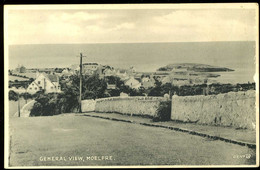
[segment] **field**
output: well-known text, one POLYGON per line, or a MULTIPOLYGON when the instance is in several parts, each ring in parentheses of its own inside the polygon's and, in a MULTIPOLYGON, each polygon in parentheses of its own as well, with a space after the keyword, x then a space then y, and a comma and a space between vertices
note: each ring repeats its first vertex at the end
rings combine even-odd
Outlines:
POLYGON ((127 165, 242 165, 255 164, 255 150, 242 146, 204 138, 183 133, 155 127, 148 127, 136 124, 132 124, 82 116, 75 114, 67 114, 58 116, 19 118, 15 117, 10 120, 11 135, 10 162, 10 166, 82 166, 127 165), (247 155, 247 157, 241 157, 241 155, 247 155))
POLYGON ((16 76, 9 75, 8 77, 9 81, 13 81, 17 80, 19 81, 23 81, 30 80, 28 78, 24 78, 16 76))
POLYGON ((23 73, 14 72, 14 74, 15 74, 28 77, 31 78, 35 78, 36 74, 36 73, 29 72, 23 73))

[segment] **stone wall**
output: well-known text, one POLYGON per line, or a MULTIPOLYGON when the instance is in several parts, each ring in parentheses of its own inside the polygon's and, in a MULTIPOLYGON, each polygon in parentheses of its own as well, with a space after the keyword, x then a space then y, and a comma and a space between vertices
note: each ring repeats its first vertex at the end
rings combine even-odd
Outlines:
POLYGON ((109 98, 97 99, 96 102, 95 112, 106 112, 110 113, 111 112, 115 112, 124 114, 139 115, 151 116, 152 117, 156 115, 157 113, 157 109, 159 105, 160 101, 165 100, 165 98, 161 97, 111 97, 109 98))
POLYGON ((242 128, 255 129, 256 121, 255 95, 255 91, 251 91, 244 92, 232 92, 224 94, 204 96, 173 96, 172 101, 172 105, 171 120, 179 120, 185 122, 195 122, 199 124, 204 124, 224 126, 230 126, 238 128, 242 128))
POLYGON ((82 105, 81 106, 82 112, 86 112, 95 111, 95 109, 96 101, 94 100, 83 100, 81 101, 82 105))

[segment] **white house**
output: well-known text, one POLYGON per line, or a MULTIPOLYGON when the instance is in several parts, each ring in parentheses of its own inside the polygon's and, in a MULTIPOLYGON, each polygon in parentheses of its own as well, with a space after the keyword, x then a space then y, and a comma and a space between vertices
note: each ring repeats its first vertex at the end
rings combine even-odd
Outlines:
POLYGON ((152 78, 147 77, 143 77, 141 80, 141 83, 142 87, 147 88, 156 86, 155 85, 155 80, 152 78))
POLYGON ((136 72, 136 68, 133 66, 131 66, 129 70, 131 73, 135 73, 136 72))
POLYGON ((116 72, 114 69, 110 68, 106 68, 103 72, 104 76, 113 76, 117 73, 116 72))
POLYGON ((59 79, 57 75, 52 75, 44 73, 38 73, 37 71, 36 75, 36 79, 28 86, 27 91, 28 93, 33 94, 41 90, 45 90, 45 93, 51 93, 55 92, 57 93, 61 92, 60 84, 59 83, 59 79))
POLYGON ((125 81, 125 85, 126 85, 132 88, 137 89, 141 87, 141 83, 133 77, 130 78, 126 80, 125 81))
POLYGON ((150 78, 148 77, 143 77, 141 80, 141 82, 149 82, 150 80, 150 78))
POLYGON ((91 75, 97 70, 99 65, 97 64, 99 63, 85 63, 83 64, 82 65, 83 73, 87 75, 91 75))
POLYGON ((116 70, 115 76, 119 77, 120 79, 124 81, 129 79, 129 76, 125 70, 121 70, 120 69, 116 70))

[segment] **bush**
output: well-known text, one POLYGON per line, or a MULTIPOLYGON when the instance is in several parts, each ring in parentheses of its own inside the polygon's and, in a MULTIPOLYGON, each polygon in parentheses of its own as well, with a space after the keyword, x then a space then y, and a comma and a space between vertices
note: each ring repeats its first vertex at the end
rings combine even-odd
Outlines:
POLYGON ((166 100, 168 101, 161 101, 157 110, 157 116, 153 118, 153 121, 166 121, 170 120, 171 116, 171 100, 166 100))
POLYGON ((58 101, 56 96, 57 95, 49 93, 51 94, 41 94, 34 100, 36 101, 30 113, 30 116, 51 116, 56 115, 61 113, 60 105, 56 104, 58 103, 58 101))
POLYGON ((42 114, 42 107, 43 107, 39 102, 35 102, 33 107, 30 113, 30 116, 41 116, 42 114))
POLYGON ((33 98, 32 97, 32 95, 30 93, 26 92, 19 95, 24 98, 26 100, 33 98))
POLYGON ((15 91, 11 90, 9 92, 9 100, 17 101, 18 99, 18 95, 15 91))

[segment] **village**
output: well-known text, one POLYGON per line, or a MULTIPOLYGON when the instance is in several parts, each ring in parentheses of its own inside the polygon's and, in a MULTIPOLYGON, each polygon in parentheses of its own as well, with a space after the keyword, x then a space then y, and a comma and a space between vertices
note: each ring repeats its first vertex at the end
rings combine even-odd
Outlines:
MULTIPOLYGON (((114 68, 110 66, 106 65, 101 65, 97 63, 83 63, 83 68, 82 73, 89 76, 94 74, 98 75, 100 79, 111 76, 119 77, 125 84, 131 88, 136 89, 142 88, 147 89, 155 86, 155 79, 159 81, 163 84, 170 83, 178 86, 185 85, 195 85, 209 83, 214 83, 218 82, 207 74, 198 74, 199 72, 190 71, 186 68, 176 68, 171 70, 159 69, 155 72, 140 72, 136 70, 134 66, 132 66, 127 69, 114 68)), ((60 92, 62 91, 59 81, 68 79, 70 75, 75 75, 79 74, 79 65, 75 64, 69 67, 65 68, 27 68, 22 65, 13 70, 9 70, 9 89, 21 93, 25 93, 34 94, 39 91, 43 90, 47 93, 60 92)), ((107 84, 107 89, 114 89, 116 88, 115 84, 107 84)), ((214 78, 219 75, 213 75, 214 78)))
POLYGON ((256 128, 255 111, 254 107, 255 101, 255 83, 237 84, 219 84, 216 79, 219 75, 208 70, 227 71, 233 71, 226 68, 218 68, 210 66, 189 64, 168 65, 160 68, 155 72, 139 72, 132 66, 127 69, 120 69, 96 63, 82 63, 82 92, 79 88, 80 67, 76 64, 68 68, 62 68, 28 69, 21 65, 14 70, 9 70, 9 114, 11 127, 16 128, 12 136, 10 154, 14 155, 10 160, 10 165, 14 166, 21 165, 39 165, 43 166, 56 165, 94 166, 101 165, 121 165, 126 162, 132 165, 138 164, 143 165, 187 164, 191 165, 199 163, 203 165, 222 163, 235 165, 244 164, 254 165, 256 160, 256 140, 255 136, 256 128), (155 152, 149 152, 150 148, 154 148, 155 152), (205 149, 210 151, 210 157, 205 149), (190 157, 191 153, 197 157, 190 157), (221 159, 226 155, 228 159, 221 159), (17 159, 18 155, 22 159, 17 159), (194 162, 190 163, 191 158, 194 162))

